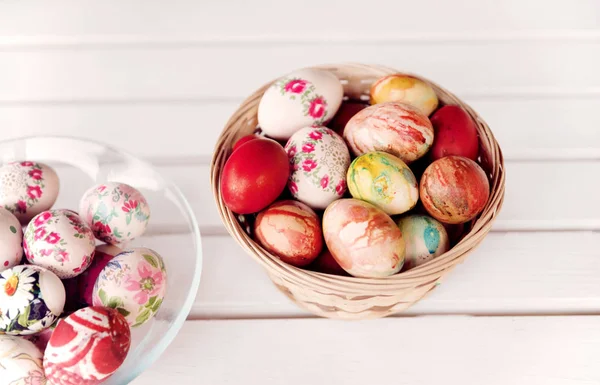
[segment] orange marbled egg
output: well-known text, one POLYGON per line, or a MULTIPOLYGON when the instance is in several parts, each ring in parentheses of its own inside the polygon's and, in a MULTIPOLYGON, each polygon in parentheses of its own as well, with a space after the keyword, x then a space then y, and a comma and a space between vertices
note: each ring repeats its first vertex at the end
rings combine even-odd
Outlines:
POLYGON ((489 181, 483 169, 474 161, 465 157, 457 156, 448 156, 432 162, 424 172, 420 182, 420 197, 424 207, 429 214, 441 222, 449 224, 458 224, 467 222, 479 215, 487 203, 490 193, 489 181))
POLYGON ((355 156, 359 156, 368 152, 381 151, 389 153, 396 156, 406 163, 412 162, 422 157, 430 148, 434 139, 434 132, 432 124, 428 117, 421 112, 418 108, 402 102, 386 102, 368 107, 355 114, 347 123, 343 133, 344 138, 355 156))
POLYGON ((277 201, 259 213, 254 225, 254 231, 257 241, 266 249, 279 257, 282 261, 298 267, 309 265, 319 255, 323 247, 322 231, 319 217, 310 207, 303 203, 292 200, 277 201))
POLYGON ((373 278, 390 276, 400 271, 403 265, 405 257, 405 243, 401 231, 390 217, 383 211, 370 203, 355 199, 341 199, 332 203, 325 211, 323 219, 323 228, 325 243, 334 258, 344 270, 353 276, 358 277, 373 278))

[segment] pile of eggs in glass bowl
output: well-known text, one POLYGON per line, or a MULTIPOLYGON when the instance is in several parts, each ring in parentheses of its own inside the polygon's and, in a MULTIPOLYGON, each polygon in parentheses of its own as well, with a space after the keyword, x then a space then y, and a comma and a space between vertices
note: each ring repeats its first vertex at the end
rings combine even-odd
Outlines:
POLYGON ((167 270, 160 253, 144 247, 121 247, 145 233, 151 216, 149 204, 140 191, 128 184, 117 182, 106 182, 90 186, 80 199, 78 211, 55 207, 61 184, 56 171, 48 165, 34 160, 9 162, 0 168, 0 383, 51 384, 95 384, 103 382, 120 368, 131 349, 131 330, 146 323, 155 316, 161 307, 167 289, 167 270))

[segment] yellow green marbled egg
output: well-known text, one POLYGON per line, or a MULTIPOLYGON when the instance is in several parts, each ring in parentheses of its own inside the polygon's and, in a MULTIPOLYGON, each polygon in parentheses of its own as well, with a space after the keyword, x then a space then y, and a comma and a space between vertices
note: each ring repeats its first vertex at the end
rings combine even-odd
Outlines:
POLYGON ((390 215, 402 214, 415 206, 419 197, 419 191, 417 181, 412 171, 401 159, 388 153, 376 151, 364 154, 356 158, 349 167, 347 174, 347 184, 352 197, 366 201, 375 205, 390 215))

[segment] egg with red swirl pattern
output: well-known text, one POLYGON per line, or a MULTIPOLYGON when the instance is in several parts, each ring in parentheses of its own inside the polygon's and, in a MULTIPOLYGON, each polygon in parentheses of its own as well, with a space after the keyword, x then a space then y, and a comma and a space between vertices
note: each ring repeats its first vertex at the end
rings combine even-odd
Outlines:
POLYGON ((355 277, 372 278, 385 277, 398 273, 403 266, 405 255, 405 242, 401 231, 393 220, 382 210, 367 202, 355 199, 340 199, 331 204, 325 211, 323 218, 323 229, 325 242, 333 257, 345 271, 355 277))
POLYGON ((116 310, 104 307, 86 307, 75 312, 58 323, 45 350, 43 366, 48 381, 54 385, 70 385, 74 384, 91 385, 99 384, 112 374, 121 366, 128 354, 131 344, 131 333, 129 325, 123 316, 116 310))
POLYGON ((449 156, 437 160, 430 164, 424 172, 420 182, 420 197, 424 207, 429 214, 441 222, 449 224, 458 224, 467 222, 475 218, 484 209, 490 194, 490 188, 488 179, 483 169, 473 160, 459 156, 449 156))
POLYGON ((300 202, 292 200, 284 200, 273 204, 258 214, 254 227, 254 232, 258 241, 265 249, 278 256, 282 261, 298 267, 310 264, 319 254, 323 247, 322 233, 320 220, 316 213, 308 206, 300 202))
POLYGON ((403 102, 386 102, 368 107, 359 112, 349 120, 344 130, 344 138, 354 155, 359 156, 368 152, 381 151, 389 153, 396 156, 406 163, 412 162, 420 158, 427 153, 434 140, 434 131, 430 120, 417 108, 403 102))

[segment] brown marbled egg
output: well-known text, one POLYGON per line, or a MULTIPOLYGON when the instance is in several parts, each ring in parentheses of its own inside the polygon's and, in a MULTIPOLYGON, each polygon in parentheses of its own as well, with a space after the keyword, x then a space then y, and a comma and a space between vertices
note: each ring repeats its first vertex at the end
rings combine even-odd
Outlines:
POLYGON ((355 199, 341 199, 332 203, 325 211, 323 219, 323 228, 325 243, 334 258, 344 270, 353 276, 358 277, 373 278, 390 276, 400 271, 403 265, 405 257, 405 243, 401 231, 392 219, 383 211, 370 203, 355 199))
POLYGON ((473 160, 459 156, 449 156, 434 161, 425 171, 420 182, 420 197, 424 207, 430 215, 441 222, 449 224, 456 224, 468 222, 480 214, 486 204, 490 194, 489 182, 483 169, 473 160))
POLYGON ((388 102, 370 106, 357 113, 348 121, 343 134, 346 141, 354 155, 359 156, 365 153, 376 151, 381 151, 389 153, 398 157, 406 163, 412 162, 422 157, 429 149, 433 142, 434 136, 433 126, 427 116, 418 109, 408 104, 400 102, 388 102))
POLYGON ((309 265, 319 255, 323 247, 323 241, 320 220, 316 213, 306 204, 292 200, 283 200, 275 203, 259 213, 254 225, 254 231, 257 241, 266 249, 279 257, 282 261, 298 267, 309 265))

